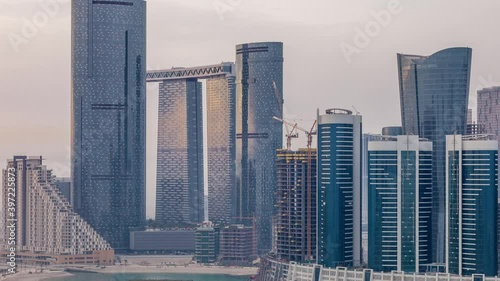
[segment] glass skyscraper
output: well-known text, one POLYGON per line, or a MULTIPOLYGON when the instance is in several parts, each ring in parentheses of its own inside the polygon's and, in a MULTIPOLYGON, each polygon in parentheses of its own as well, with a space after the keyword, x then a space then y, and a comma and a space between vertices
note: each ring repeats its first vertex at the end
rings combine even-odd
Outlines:
MULTIPOLYGON (((206 83, 207 93, 207 139, 208 191, 208 214, 209 220, 217 224, 228 224, 234 221, 236 216, 236 177, 235 173, 236 145, 236 112, 235 108, 236 100, 235 77, 232 73, 224 77, 208 79, 206 83)), ((231 70, 235 70, 233 64, 231 70)))
POLYGON ((362 199, 361 191, 362 173, 361 156, 362 150, 362 117, 358 115, 352 115, 351 111, 340 109, 330 109, 323 115, 318 115, 318 130, 317 134, 318 142, 318 168, 317 177, 318 181, 317 210, 317 263, 327 267, 348 266, 359 266, 362 261, 361 235, 362 199))
POLYGON ((396 137, 389 137, 383 140, 369 142, 369 153, 368 157, 369 169, 369 253, 368 266, 375 271, 389 272, 394 271, 419 272, 421 265, 429 264, 431 260, 430 243, 432 196, 432 142, 420 140, 418 136, 400 136, 396 137))
POLYGON ((430 56, 423 56, 398 54, 398 62, 400 95, 403 135, 418 135, 433 142, 433 204, 432 241, 433 261, 443 263, 445 247, 445 184, 446 180, 445 159, 446 134, 465 134, 466 130, 472 52, 471 48, 453 48, 440 51, 430 56))
MULTIPOLYGON (((378 141, 383 139, 382 135, 368 134, 363 134, 363 138, 362 161, 362 217, 362 221, 363 225, 368 225, 368 193, 369 179, 368 174, 369 176, 368 150, 368 146, 369 142, 374 141, 378 141)), ((368 249, 363 249, 364 252, 368 249)))
POLYGON ((448 135, 446 139, 446 212, 446 255, 447 269, 449 273, 462 275, 483 274, 487 276, 497 276, 497 211, 498 203, 497 199, 498 191, 498 142, 494 140, 481 139, 477 136, 465 137, 458 135, 448 135))
POLYGON ((180 79, 178 80, 165 80, 160 83, 159 90, 158 142, 157 159, 156 200, 156 221, 166 225, 201 223, 204 219, 204 187, 203 164, 203 123, 202 100, 202 84, 196 79, 180 79))
POLYGON ((74 193, 73 203, 76 211, 116 250, 127 249, 129 245, 129 228, 145 225, 145 121, 146 99, 145 93, 146 39, 146 2, 142 0, 121 0, 117 1, 99 0, 73 0, 72 5, 72 175, 74 193))
POLYGON ((235 86, 234 63, 220 63, 222 64, 185 68, 175 68, 148 72, 147 82, 159 82, 159 107, 156 202, 156 220, 166 225, 193 224, 204 222, 205 215, 204 185, 208 184, 208 219, 217 224, 230 224, 236 215, 235 168, 236 141, 235 122, 235 86), (204 183, 203 110, 207 111, 207 174, 208 182, 204 183), (206 80, 206 108, 203 107, 202 88, 201 78, 206 80))
POLYGON ((255 217, 257 230, 259 252, 266 253, 271 250, 272 230, 272 219, 274 211, 276 184, 276 170, 275 157, 277 149, 282 148, 283 136, 282 123, 274 120, 273 115, 282 119, 283 81, 283 44, 278 42, 265 42, 236 45, 236 131, 237 135, 236 150, 237 204, 237 211, 238 217, 243 218, 255 217), (273 81, 276 85, 279 92, 277 97, 273 88, 273 81))

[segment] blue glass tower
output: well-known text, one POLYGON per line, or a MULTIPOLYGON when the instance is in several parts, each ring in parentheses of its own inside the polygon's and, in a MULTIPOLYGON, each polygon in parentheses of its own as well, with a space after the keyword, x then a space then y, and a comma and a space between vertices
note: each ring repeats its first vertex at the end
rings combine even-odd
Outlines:
POLYGON ((471 48, 453 48, 440 51, 430 56, 422 56, 398 54, 398 63, 401 110, 403 134, 408 135, 418 135, 433 142, 433 194, 432 249, 434 262, 444 262, 445 239, 445 173, 445 143, 447 134, 465 134, 466 130, 472 52, 471 48))
POLYGON ((430 246, 432 195, 432 143, 428 141, 420 141, 418 136, 400 136, 388 138, 382 141, 373 141, 369 143, 369 153, 368 157, 369 173, 369 267, 376 271, 390 272, 394 270, 409 272, 419 272, 420 265, 428 264, 431 259, 430 246))
POLYGON ((283 138, 283 127, 281 123, 273 119, 273 115, 282 119, 283 81, 283 43, 277 42, 265 42, 236 45, 236 52, 236 175, 237 197, 237 217, 245 218, 244 222, 249 221, 248 218, 255 217, 257 232, 259 253, 266 253, 271 250, 272 228, 272 217, 275 212, 274 208, 276 187, 276 176, 277 170, 275 162, 276 149, 282 148, 283 138), (279 93, 277 97, 273 88, 273 82, 277 87, 279 93))
POLYGON ((459 135, 451 135, 446 138, 446 244, 446 257, 447 269, 449 273, 462 275, 483 274, 487 276, 497 276, 497 227, 498 163, 498 142, 490 140, 481 140, 474 137, 463 137, 459 135))
POLYGON ((76 211, 116 250, 129 249, 129 228, 145 225, 145 121, 146 99, 145 95, 146 35, 146 2, 142 0, 121 0, 117 1, 101 0, 72 0, 72 9, 72 157, 73 203, 76 211))
POLYGON ((361 242, 361 215, 362 207, 361 184, 362 180, 361 173, 362 167, 361 163, 362 143, 362 117, 358 115, 352 115, 351 111, 340 109, 330 109, 323 115, 318 115, 318 170, 317 177, 318 181, 317 210, 317 263, 327 267, 346 266, 353 266, 360 265, 362 253, 361 242))

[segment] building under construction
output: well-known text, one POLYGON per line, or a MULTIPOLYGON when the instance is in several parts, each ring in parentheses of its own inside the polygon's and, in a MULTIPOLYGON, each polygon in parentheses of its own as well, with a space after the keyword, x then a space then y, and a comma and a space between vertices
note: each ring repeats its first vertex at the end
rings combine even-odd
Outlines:
POLYGON ((245 226, 240 224, 230 225, 225 227, 220 230, 220 250, 219 263, 226 265, 250 265, 257 257, 257 239, 255 223, 252 224, 255 226, 245 226))
POLYGON ((309 148, 295 151, 284 149, 277 150, 277 200, 276 207, 277 211, 276 222, 276 247, 277 255, 280 260, 286 261, 307 262, 315 260, 316 252, 316 195, 317 191, 316 176, 316 149, 309 148))

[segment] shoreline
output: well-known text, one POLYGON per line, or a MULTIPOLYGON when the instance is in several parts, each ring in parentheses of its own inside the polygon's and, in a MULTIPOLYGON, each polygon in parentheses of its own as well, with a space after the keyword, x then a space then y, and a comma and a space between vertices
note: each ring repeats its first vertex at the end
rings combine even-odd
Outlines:
MULTIPOLYGON (((256 275, 258 271, 258 267, 235 267, 213 266, 201 266, 197 265, 181 266, 152 266, 130 265, 124 266, 114 265, 102 269, 86 267, 88 268, 82 268, 82 272, 88 271, 100 274, 190 274, 223 275, 239 277, 244 276, 252 276, 256 275)), ((19 272, 13 275, 8 275, 4 277, 0 277, 0 281, 50 281, 54 278, 58 278, 74 276, 74 274, 66 271, 56 271, 46 270, 42 273, 38 272, 34 272, 30 274, 27 271, 19 272)))
POLYGON ((234 276, 251 276, 256 275, 258 271, 258 267, 235 267, 213 266, 199 266, 195 265, 183 266, 148 266, 128 265, 126 266, 110 266, 103 269, 99 269, 93 270, 99 273, 126 273, 124 274, 133 273, 141 274, 144 273, 156 273, 160 274, 164 273, 167 274, 171 273, 178 274, 214 274, 234 276))
POLYGON ((43 273, 37 272, 39 273, 34 273, 30 274, 26 272, 21 272, 3 277, 0 278, 1 281, 49 281, 53 279, 53 278, 57 278, 68 277, 74 275, 67 272, 61 271, 44 271, 43 273))

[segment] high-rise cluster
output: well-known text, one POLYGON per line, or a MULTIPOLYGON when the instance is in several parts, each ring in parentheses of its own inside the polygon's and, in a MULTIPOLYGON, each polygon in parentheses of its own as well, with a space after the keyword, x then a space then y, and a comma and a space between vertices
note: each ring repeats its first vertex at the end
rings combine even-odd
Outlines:
POLYGON ((455 134, 465 134, 466 130, 472 54, 471 48, 450 48, 438 52, 430 56, 398 54, 398 64, 401 108, 403 135, 415 135, 428 139, 433 142, 433 178, 432 245, 433 261, 443 263, 445 246, 445 192, 446 174, 445 167, 446 135, 455 134))

